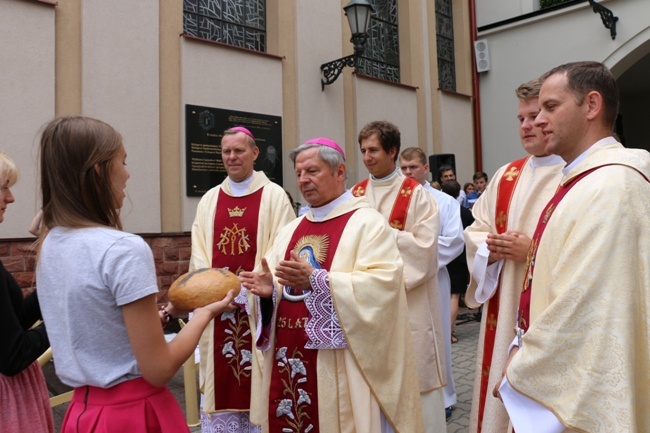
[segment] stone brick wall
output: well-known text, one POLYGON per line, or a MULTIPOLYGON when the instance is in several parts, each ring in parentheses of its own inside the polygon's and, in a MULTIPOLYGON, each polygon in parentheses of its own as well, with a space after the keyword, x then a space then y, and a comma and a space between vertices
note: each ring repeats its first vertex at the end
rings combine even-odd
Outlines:
POLYGON ((35 288, 35 277, 34 273, 36 261, 36 256, 34 248, 34 239, 27 239, 5 240, 0 240, 0 258, 6 270, 13 275, 18 284, 23 290, 25 296, 35 288))
MULTIPOLYGON (((152 248, 156 269, 159 287, 162 291, 158 302, 166 302, 166 291, 177 277, 188 270, 191 253, 191 238, 189 233, 179 233, 177 234, 147 234, 141 235, 152 248)), ((10 239, 0 240, 0 259, 5 267, 15 278, 25 295, 31 292, 36 286, 34 273, 35 269, 36 257, 34 247, 34 239, 27 238, 23 239, 10 239)))
POLYGON ((158 280, 158 285, 162 292, 158 302, 167 302, 166 292, 177 277, 188 271, 191 254, 191 236, 187 233, 179 234, 141 235, 151 247, 153 252, 158 280))

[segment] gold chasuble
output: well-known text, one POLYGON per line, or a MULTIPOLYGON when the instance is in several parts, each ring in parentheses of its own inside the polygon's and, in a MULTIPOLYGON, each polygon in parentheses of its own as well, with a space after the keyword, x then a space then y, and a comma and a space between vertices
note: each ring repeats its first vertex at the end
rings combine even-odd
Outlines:
POLYGON ((650 155, 646 150, 626 149, 612 138, 589 149, 586 155, 563 179, 562 186, 570 184, 576 177, 596 167, 600 167, 575 184, 554 208, 536 248, 533 277, 530 289, 529 327, 522 339, 523 344, 508 367, 507 378, 514 389, 545 406, 569 429, 577 432, 604 433, 614 432, 643 433, 650 431, 650 227, 648 220, 650 210, 650 155))
POLYGON ((264 354, 263 388, 261 401, 254 400, 251 409, 251 422, 269 427, 269 433, 382 433, 382 414, 397 433, 422 433, 423 427, 411 337, 406 312, 406 300, 402 285, 402 261, 389 227, 384 218, 371 208, 365 198, 355 198, 351 196, 334 207, 320 222, 314 219, 311 211, 282 229, 266 258, 273 273, 278 262, 287 258, 290 251, 295 251, 315 268, 310 291, 300 292, 288 287, 281 287, 276 279, 276 311, 268 327, 264 328, 257 344, 264 354))

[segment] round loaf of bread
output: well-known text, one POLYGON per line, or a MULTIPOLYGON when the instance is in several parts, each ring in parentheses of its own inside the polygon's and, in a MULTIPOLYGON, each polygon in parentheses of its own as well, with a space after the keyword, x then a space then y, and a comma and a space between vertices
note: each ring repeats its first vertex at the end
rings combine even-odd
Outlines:
POLYGON ((239 294, 241 285, 239 280, 236 275, 228 270, 221 268, 201 268, 184 274, 177 278, 170 287, 168 293, 169 300, 176 308, 184 310, 192 310, 224 299, 228 292, 233 289, 235 296, 239 294))

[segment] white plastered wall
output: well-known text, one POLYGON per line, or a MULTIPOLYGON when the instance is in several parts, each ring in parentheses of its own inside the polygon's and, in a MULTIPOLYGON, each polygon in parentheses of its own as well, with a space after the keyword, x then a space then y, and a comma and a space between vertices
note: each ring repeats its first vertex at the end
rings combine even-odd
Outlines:
POLYGON ((127 163, 131 176, 127 184, 127 199, 121 213, 125 231, 141 233, 156 233, 161 231, 160 212, 159 72, 159 25, 158 0, 129 0, 91 1, 85 0, 82 6, 82 109, 84 115, 98 118, 112 125, 122 134, 128 156, 127 163))
MULTIPOLYGON (((581 60, 593 60, 603 62, 613 70, 618 62, 625 62, 620 54, 629 41, 636 39, 639 34, 646 33, 648 26, 647 18, 650 14, 650 3, 646 0, 632 0, 622 1, 612 0, 604 2, 619 18, 616 40, 612 40, 609 30, 604 27, 599 15, 595 14, 587 2, 582 4, 484 32, 478 36, 488 40, 490 59, 490 72, 481 74, 480 85, 483 161, 483 167, 490 177, 502 165, 514 159, 525 156, 518 137, 518 123, 516 119, 517 101, 514 91, 520 84, 535 78, 551 68, 564 63, 581 60)), ((498 0, 489 0, 489 3, 499 3, 498 0)))
MULTIPOLYGON (((342 74, 335 82, 321 90, 321 81, 320 65, 345 56, 352 52, 343 52, 342 25, 342 11, 339 1, 320 2, 318 8, 308 2, 296 1, 296 42, 297 80, 295 84, 298 111, 298 120, 297 143, 292 148, 311 138, 322 136, 331 138, 343 147, 345 134, 344 101, 344 83, 342 74)), ((345 41, 351 50, 352 45, 345 41)), ((292 175, 291 181, 295 181, 292 175)))
POLYGON ((471 181, 474 171, 474 139, 473 118, 471 100, 464 96, 440 92, 440 115, 442 119, 442 140, 440 153, 445 154, 455 154, 455 159, 457 180, 462 186, 464 182, 471 181))
POLYGON ((39 205, 37 178, 37 136, 41 127, 55 115, 55 89, 54 85, 55 51, 55 10, 52 6, 21 0, 1 0, 0 5, 0 118, 0 128, 1 134, 0 149, 8 154, 16 163, 20 172, 20 179, 12 189, 16 201, 8 206, 1 228, 0 238, 15 238, 32 236, 26 230, 39 205))
MULTIPOLYGON (((290 146, 289 150, 311 138, 320 137, 327 137, 335 141, 349 154, 354 148, 354 143, 346 143, 345 130, 346 123, 354 120, 345 118, 345 108, 344 76, 352 70, 347 67, 335 82, 321 89, 321 76, 320 65, 348 55, 352 53, 352 44, 343 39, 343 25, 348 25, 342 21, 341 1, 320 2, 318 7, 314 7, 311 3, 298 0, 295 2, 296 14, 296 78, 295 89, 297 112, 297 120, 296 143, 290 146)), ((307 203, 299 192, 293 173, 293 164, 289 161, 284 166, 286 188, 296 200, 304 204, 307 203)))
POLYGON ((477 18, 477 27, 491 24, 517 16, 532 12, 539 9, 539 0, 512 0, 508 1, 498 0, 473 0, 476 2, 477 18))
MULTIPOLYGON (((385 120, 394 124, 400 129, 402 148, 419 145, 417 117, 417 96, 415 90, 407 87, 393 86, 377 81, 360 77, 355 79, 357 115, 356 131, 360 131, 366 124, 372 121, 385 120)), ((359 155, 356 166, 348 168, 348 187, 352 186, 357 182, 367 177, 368 172, 364 165, 361 157, 359 155)), ((355 151, 360 154, 358 142, 354 144, 355 151)))

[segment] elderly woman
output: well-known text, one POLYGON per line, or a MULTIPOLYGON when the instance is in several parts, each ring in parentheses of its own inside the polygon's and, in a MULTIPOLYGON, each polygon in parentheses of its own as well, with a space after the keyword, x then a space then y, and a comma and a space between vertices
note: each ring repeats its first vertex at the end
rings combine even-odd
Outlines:
MULTIPOLYGON (((50 345, 43 325, 32 327, 41 317, 36 291, 24 298, 21 289, 11 275, 0 262, 0 402, 0 425, 4 433, 18 433, 23 432, 46 433, 54 431, 52 415, 48 399, 48 394, 41 368, 36 360, 50 345)), ((15 201, 10 189, 17 181, 18 171, 15 164, 5 153, 0 151, 0 223, 4 220, 7 205, 15 201)))

